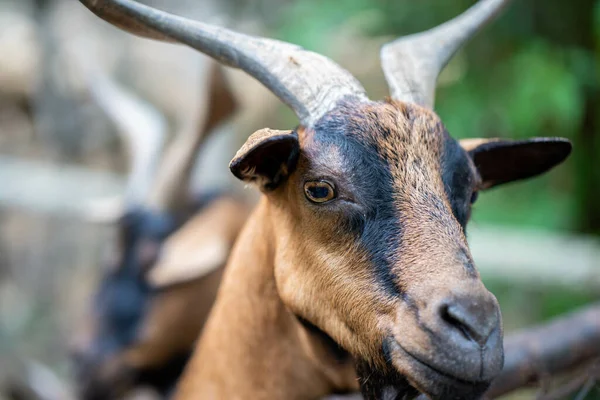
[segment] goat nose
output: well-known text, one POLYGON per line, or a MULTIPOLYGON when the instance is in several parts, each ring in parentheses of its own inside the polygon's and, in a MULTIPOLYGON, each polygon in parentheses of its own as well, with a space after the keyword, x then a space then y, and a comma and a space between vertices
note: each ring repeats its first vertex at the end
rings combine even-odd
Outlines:
POLYGON ((499 325, 499 316, 495 306, 491 308, 487 301, 478 301, 472 298, 456 298, 442 303, 439 310, 441 318, 447 326, 458 331, 464 336, 466 340, 475 342, 481 347, 485 346, 490 336, 499 325))

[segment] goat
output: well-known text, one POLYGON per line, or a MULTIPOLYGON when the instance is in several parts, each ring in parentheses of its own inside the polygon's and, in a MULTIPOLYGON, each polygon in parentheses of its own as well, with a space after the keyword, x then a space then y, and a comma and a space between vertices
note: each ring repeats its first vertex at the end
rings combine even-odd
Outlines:
POLYGON ((208 193, 192 200, 188 199, 187 191, 192 165, 197 151, 207 134, 234 111, 235 103, 223 80, 221 68, 213 62, 210 68, 201 72, 207 76, 207 87, 204 96, 210 103, 206 111, 206 118, 199 118, 201 127, 195 131, 189 127, 178 134, 158 166, 166 125, 158 111, 143 103, 98 71, 89 74, 92 97, 117 124, 127 140, 132 157, 132 167, 125 196, 126 210, 118 222, 119 250, 103 276, 95 295, 93 310, 74 343, 73 352, 81 399, 109 399, 120 397, 138 385, 150 386, 162 393, 170 391, 184 366, 213 303, 228 253, 249 211, 248 205, 234 196, 224 193, 208 193))
POLYGON ((465 228, 478 192, 501 184, 538 175, 565 160, 572 148, 565 138, 539 138, 521 141, 499 140, 472 140, 460 143, 453 139, 433 110, 435 86, 439 72, 459 47, 504 7, 508 0, 481 0, 467 12, 433 30, 399 39, 381 48, 382 67, 391 90, 391 100, 371 101, 358 81, 330 59, 288 43, 251 36, 166 13, 130 0, 79 0, 94 13, 118 27, 143 37, 186 44, 231 67, 240 68, 260 81, 293 110, 301 122, 295 130, 260 130, 252 134, 230 163, 231 172, 243 181, 255 183, 264 193, 242 231, 231 254, 213 310, 176 393, 176 399, 304 399, 360 389, 367 398, 409 398, 420 392, 434 399, 478 399, 503 366, 501 315, 496 298, 483 286, 466 242, 465 228))

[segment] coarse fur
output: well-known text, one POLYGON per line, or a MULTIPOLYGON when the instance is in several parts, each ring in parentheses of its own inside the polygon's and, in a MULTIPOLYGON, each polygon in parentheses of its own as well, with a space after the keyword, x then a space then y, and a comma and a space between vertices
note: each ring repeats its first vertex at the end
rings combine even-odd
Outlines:
POLYGON ((503 366, 502 327, 498 302, 480 281, 467 245, 465 230, 472 204, 480 190, 543 173, 566 158, 572 148, 567 140, 552 138, 515 142, 500 140, 465 143, 464 148, 450 136, 432 109, 436 76, 459 47, 501 10, 507 0, 483 0, 444 26, 394 41, 382 49, 382 65, 396 101, 374 102, 367 99, 363 87, 338 65, 318 54, 281 42, 241 35, 234 31, 177 17, 129 0, 80 1, 106 21, 141 36, 186 44, 230 66, 239 68, 256 78, 295 111, 302 125, 294 131, 261 130, 253 133, 231 162, 230 169, 241 180, 254 183, 265 193, 236 244, 209 320, 176 394, 176 399, 315 399, 328 394, 358 389, 369 399, 410 398, 420 391, 432 399, 478 399, 503 366))
MULTIPOLYGON (((465 229, 475 192, 486 187, 485 172, 478 170, 470 154, 452 139, 435 113, 419 106, 396 102, 358 102, 348 99, 309 130, 301 127, 294 132, 262 131, 248 141, 232 162, 233 173, 258 183, 265 194, 246 225, 234 249, 219 294, 205 331, 176 394, 176 399, 315 399, 325 395, 356 390, 362 384, 364 394, 371 399, 392 393, 399 398, 415 394, 415 388, 435 398, 471 399, 479 396, 502 366, 502 331, 497 300, 482 285, 466 242, 465 229), (334 185, 338 198, 323 204, 311 203, 303 193, 304 181, 325 180, 334 185), (352 357, 340 359, 304 321, 317 328, 352 357), (246 169, 245 160, 263 160, 250 171, 259 175, 256 180, 246 169), (269 142, 266 154, 260 154, 260 140, 269 142), (297 150, 289 145, 290 138, 297 138, 297 150), (265 158, 271 160, 270 169, 263 166, 265 158), (272 143, 278 140, 287 143, 279 147, 272 143), (272 178, 276 176, 279 183, 273 186, 272 178)), ((569 151, 564 152, 552 164, 562 161, 569 151)), ((532 168, 535 175, 545 170, 532 168)))

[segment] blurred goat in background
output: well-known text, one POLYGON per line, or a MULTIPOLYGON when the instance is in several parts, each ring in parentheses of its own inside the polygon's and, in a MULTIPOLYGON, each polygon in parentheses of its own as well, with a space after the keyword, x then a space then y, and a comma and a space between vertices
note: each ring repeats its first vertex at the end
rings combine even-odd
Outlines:
MULTIPOLYGON (((246 205, 232 188, 227 163, 237 147, 234 129, 224 123, 232 117, 238 103, 243 110, 249 102, 255 102, 254 115, 236 113, 233 127, 269 114, 277 100, 248 79, 234 99, 226 82, 239 78, 207 58, 186 50, 110 33, 112 29, 92 16, 76 2, 56 0, 31 8, 38 24, 32 24, 32 69, 22 69, 22 77, 6 74, 3 88, 30 102, 23 119, 32 125, 31 133, 42 145, 31 158, 47 155, 54 163, 80 161, 87 167, 120 171, 120 155, 106 138, 106 132, 117 131, 129 156, 124 201, 93 201, 80 194, 94 183, 83 180, 74 182, 64 173, 43 197, 38 187, 33 203, 20 198, 21 204, 39 206, 32 211, 52 214, 35 216, 33 220, 50 219, 49 227, 33 224, 42 235, 48 228, 54 232, 35 249, 44 263, 33 259, 34 270, 17 257, 19 245, 6 252, 15 268, 6 274, 6 287, 20 287, 13 302, 24 304, 13 313, 27 319, 29 303, 20 301, 21 293, 35 306, 36 302, 51 304, 48 320, 55 320, 57 326, 37 325, 48 339, 43 346, 57 353, 44 359, 59 379, 67 376, 67 368, 52 362, 64 358, 63 338, 73 337, 71 349, 77 372, 78 393, 85 398, 115 398, 141 382, 165 393, 183 365, 212 303, 228 251, 247 213, 246 205), (85 270, 87 263, 94 264, 95 242, 111 248, 105 270, 85 270), (79 307, 99 273, 102 281, 94 290, 94 303, 81 322, 79 307), (169 132, 175 133, 168 147, 164 147, 169 132), (80 225, 78 237, 73 236, 72 226, 80 225), (102 233, 115 230, 116 240, 102 233), (208 132, 219 131, 207 144, 208 132), (23 273, 37 277, 33 284, 23 273), (92 256, 84 261, 76 253, 92 256), (59 213, 51 208, 61 202, 59 213), (82 222, 80 211, 91 224, 82 222), (55 194, 57 201, 48 207, 55 194), (203 155, 197 164, 199 150, 203 155)), ((6 374, 17 377, 32 387, 24 391, 60 400, 71 381, 62 382, 65 387, 54 392, 34 384, 29 374, 8 371, 0 361, 0 377, 4 384, 6 374)), ((218 15, 220 5, 210 1, 198 2, 172 1, 169 6, 207 15, 218 15)), ((28 232, 18 211, 4 217, 3 233, 9 232, 9 242, 28 243, 13 232, 28 232)), ((27 158, 23 145, 24 129, 12 129, 3 137, 5 151, 27 158)), ((16 359, 37 359, 33 341, 19 334, 29 351, 24 352, 17 346, 9 349, 16 359)), ((17 73, 19 69, 3 62, 2 72, 17 73)), ((26 50, 21 39, 8 47, 26 50)))
POLYGON ((103 276, 94 298, 93 307, 74 344, 73 353, 81 399, 111 399, 120 397, 139 384, 151 386, 163 395, 170 390, 186 363, 194 343, 201 330, 214 300, 228 254, 249 210, 243 201, 224 193, 212 192, 190 198, 188 194, 190 178, 197 152, 207 135, 235 111, 235 101, 225 82, 221 67, 209 61, 200 73, 205 75, 205 90, 196 127, 189 126, 179 132, 161 157, 166 124, 161 114, 100 73, 90 73, 89 81, 93 98, 114 122, 128 143, 132 167, 126 190, 124 210, 107 216, 118 216, 118 249, 103 276))

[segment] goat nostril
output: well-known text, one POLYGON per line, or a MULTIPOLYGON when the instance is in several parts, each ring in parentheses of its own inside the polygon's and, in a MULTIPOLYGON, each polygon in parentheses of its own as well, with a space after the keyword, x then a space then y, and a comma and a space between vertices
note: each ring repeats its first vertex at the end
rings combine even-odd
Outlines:
POLYGON ((462 333, 465 338, 469 340, 472 340, 471 336, 468 331, 465 325, 460 319, 455 316, 455 314, 450 312, 450 306, 446 305, 443 305, 440 311, 442 320, 462 333))
POLYGON ((491 332, 483 326, 479 326, 478 320, 476 316, 472 315, 464 308, 454 304, 444 304, 440 309, 440 315, 443 321, 460 332, 467 340, 475 342, 482 346, 484 346, 491 332))

